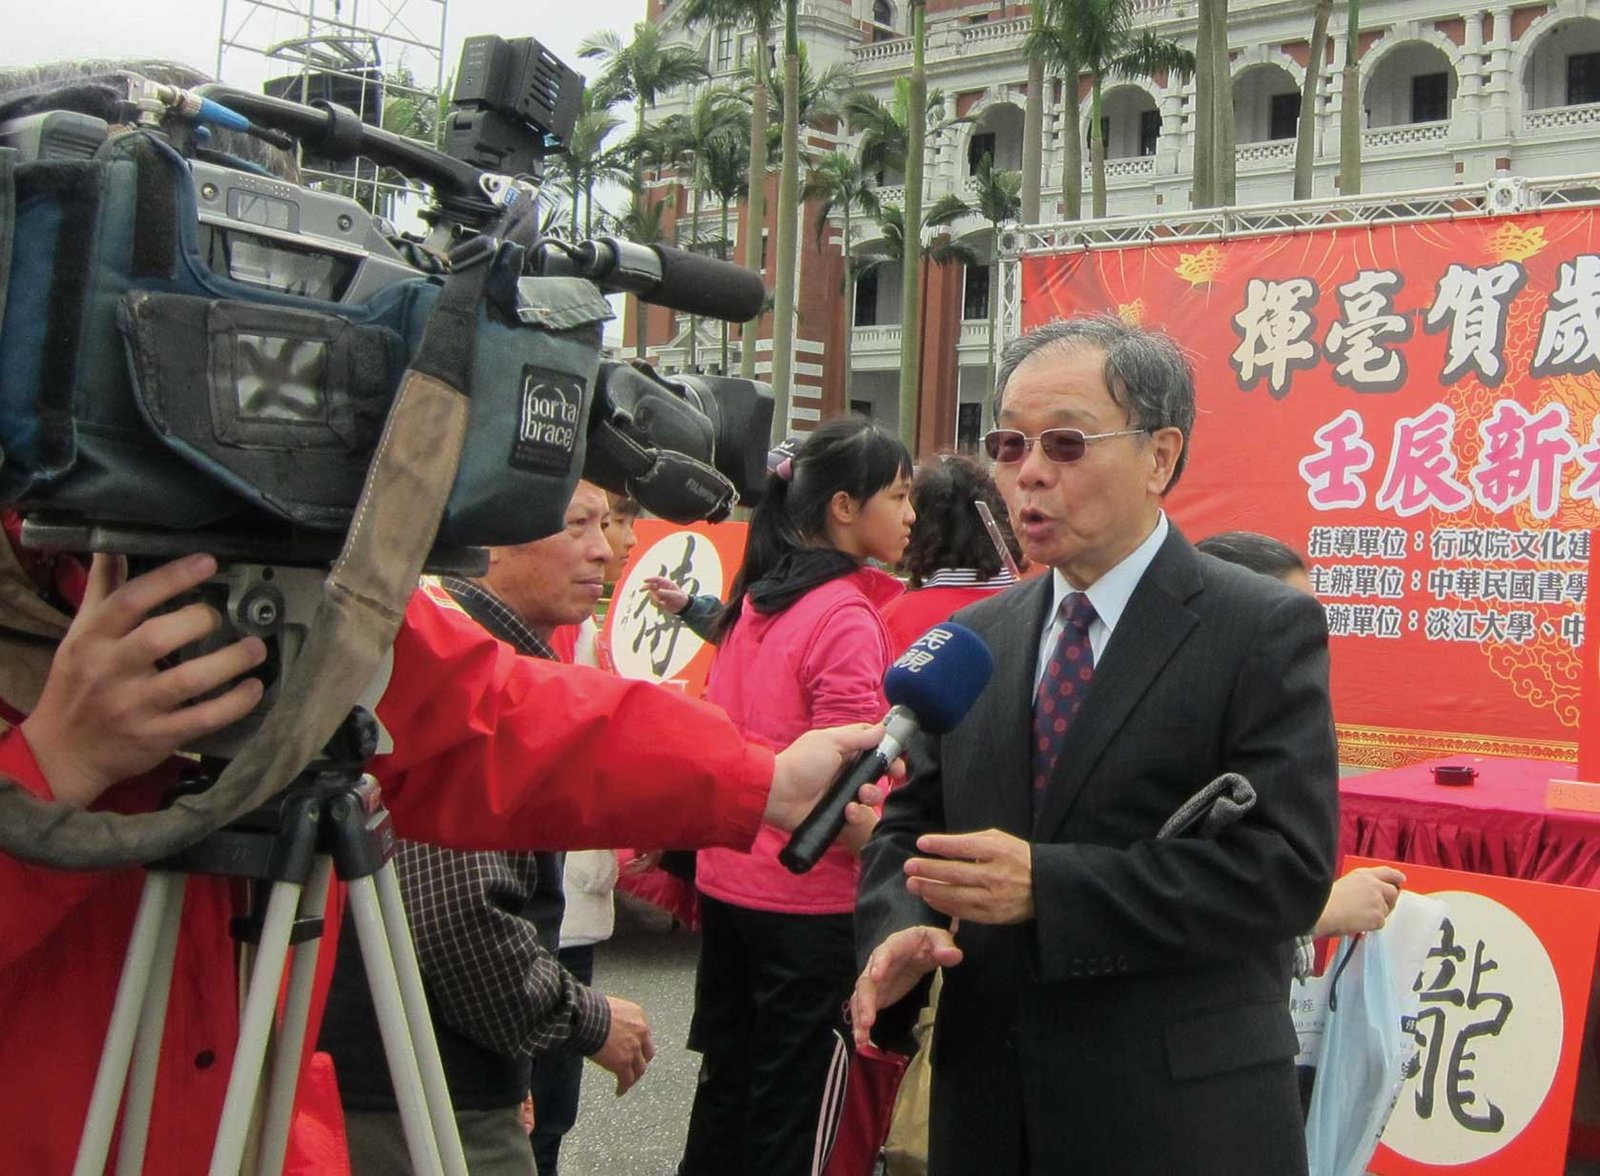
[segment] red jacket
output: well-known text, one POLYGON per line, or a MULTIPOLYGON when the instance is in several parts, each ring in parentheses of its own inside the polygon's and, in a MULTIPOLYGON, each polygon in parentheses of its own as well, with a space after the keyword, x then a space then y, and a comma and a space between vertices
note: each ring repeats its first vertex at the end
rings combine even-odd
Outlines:
MULTIPOLYGON (((717 709, 644 683, 516 656, 455 608, 419 591, 393 649, 376 717, 397 744, 372 763, 401 836, 473 848, 577 848, 632 844, 748 846, 758 827, 772 775, 772 752, 746 742, 717 709)), ((0 1135, 0 1176, 51 1176, 71 1169, 142 881, 141 871, 74 873, 31 867, 0 853, 0 1105, 8 1108, 0 1135)), ((205 1172, 231 1061, 237 1017, 234 947, 227 934, 234 884, 197 877, 188 886, 145 1170, 170 1176, 205 1172)), ((344 1155, 336 1114, 296 1125, 300 1172, 342 1171, 344 1155)), ((176 769, 171 765, 108 792, 102 807, 134 812, 152 807, 176 769)), ((48 798, 47 786, 20 732, 0 736, 0 771, 48 798)))
POLYGON ((1012 586, 1009 582, 1002 586, 974 585, 926 587, 906 592, 883 609, 883 619, 889 634, 893 654, 897 656, 904 651, 929 628, 948 619, 960 609, 987 598, 1005 587, 1012 586))

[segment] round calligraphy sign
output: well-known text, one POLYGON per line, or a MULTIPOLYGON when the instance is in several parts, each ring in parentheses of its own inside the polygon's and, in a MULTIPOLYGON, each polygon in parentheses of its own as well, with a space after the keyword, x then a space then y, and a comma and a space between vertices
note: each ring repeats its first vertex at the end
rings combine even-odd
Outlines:
POLYGON ((1562 996, 1555 968, 1539 938, 1517 914, 1489 897, 1461 890, 1434 894, 1448 904, 1449 916, 1426 960, 1416 989, 1422 1002, 1412 1032, 1420 1051, 1411 1063, 1395 1109, 1382 1138, 1385 1145, 1407 1158, 1430 1165, 1453 1166, 1475 1162, 1509 1145, 1530 1123, 1550 1092, 1561 1054, 1564 1022, 1562 996))
POLYGON ((704 643, 679 620, 656 609, 642 583, 649 576, 670 578, 692 596, 701 594, 722 595, 724 588, 723 561, 712 540, 702 533, 678 530, 654 542, 635 560, 615 592, 611 607, 615 616, 611 633, 611 651, 618 673, 628 678, 662 680, 677 678, 701 650, 704 643))

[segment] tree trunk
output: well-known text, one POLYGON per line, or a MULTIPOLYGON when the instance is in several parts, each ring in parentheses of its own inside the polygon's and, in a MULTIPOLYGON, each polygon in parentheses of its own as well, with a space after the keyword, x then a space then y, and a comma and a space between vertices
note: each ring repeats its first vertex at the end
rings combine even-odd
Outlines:
POLYGON ((854 276, 851 261, 851 206, 854 201, 852 197, 846 200, 843 207, 843 225, 844 293, 842 350, 843 356, 842 395, 843 407, 846 412, 850 411, 852 380, 852 356, 854 305, 854 276))
MULTIPOLYGON (((1028 61, 1026 105, 1024 113, 1023 146, 1021 167, 1020 214, 1023 223, 1031 225, 1040 223, 1040 191, 1042 180, 1043 123, 1045 89, 1045 71, 1042 57, 1035 55, 1028 61)), ((1035 29, 1040 27, 1041 15, 1036 5, 1033 24, 1035 29)))
POLYGON ((585 196, 585 238, 593 238, 593 180, 585 182, 584 192, 585 196))
POLYGON ((588 184, 580 186, 575 177, 571 195, 572 201, 570 222, 571 236, 575 243, 578 239, 580 194, 587 194, 588 184))
MULTIPOLYGON (((744 266, 756 273, 761 269, 761 238, 764 221, 764 191, 767 158, 766 149, 768 94, 767 79, 768 62, 766 58, 770 29, 759 28, 752 94, 750 160, 750 173, 746 202, 744 232, 744 266)), ((741 327, 741 356, 740 375, 746 379, 753 379, 756 341, 760 328, 760 315, 741 327)))
MULTIPOLYGON (((731 324, 724 318, 721 323, 721 349, 719 375, 726 377, 731 374, 729 370, 730 346, 730 334, 731 324)), ((721 202, 719 259, 727 261, 728 241, 729 208, 727 200, 721 202)))
MULTIPOLYGON (((634 295, 636 339, 635 350, 636 359, 644 360, 646 356, 647 311, 645 302, 636 294, 634 295)), ((634 187, 633 192, 634 206, 642 214, 644 206, 643 177, 643 158, 636 154, 633 166, 633 175, 634 187)), ((636 144, 641 140, 645 117, 645 107, 641 98, 637 108, 636 131, 636 144)))
POLYGON ((1362 189, 1361 162, 1362 136, 1362 108, 1359 73, 1360 43, 1360 0, 1348 0, 1346 54, 1342 76, 1340 152, 1340 196, 1359 195, 1362 189))
MULTIPOLYGON (((697 338, 698 316, 690 314, 687 359, 687 371, 698 372, 697 353, 697 338)), ((699 243, 699 220, 702 203, 702 191, 696 185, 693 190, 692 205, 691 239, 690 244, 691 249, 699 243)))
POLYGON ((989 295, 988 302, 987 365, 983 396, 983 407, 979 419, 994 420, 994 394, 996 379, 996 332, 998 305, 1000 299, 999 272, 998 221, 992 225, 994 234, 991 246, 989 295))
POLYGON ((1228 44, 1228 19, 1227 0, 1212 0, 1212 49, 1214 56, 1214 129, 1216 146, 1214 168, 1217 203, 1231 207, 1236 202, 1236 140, 1232 88, 1231 63, 1228 44))
POLYGON ((1102 100, 1102 81, 1098 73, 1092 79, 1090 122, 1092 199, 1092 214, 1096 219, 1106 216, 1106 187, 1104 134, 1101 120, 1102 100))
POLYGON ((787 0, 783 98, 782 157, 778 200, 776 282, 771 381, 778 403, 774 423, 773 443, 780 442, 788 433, 793 402, 792 370, 796 285, 796 255, 799 179, 799 97, 797 15, 798 0, 787 0))
POLYGON ((1063 200, 1067 219, 1073 221, 1080 220, 1082 213, 1082 189, 1083 165, 1080 132, 1081 110, 1079 77, 1075 73, 1064 80, 1063 120, 1066 127, 1062 149, 1063 200))
POLYGON ((1313 29, 1308 54, 1308 64, 1302 86, 1300 108, 1297 124, 1293 196, 1294 200, 1307 200, 1313 196, 1316 144, 1316 108, 1322 72, 1325 66, 1327 30, 1333 0, 1316 0, 1313 29))
POLYGON ((925 0, 910 0, 913 59, 908 107, 907 147, 905 167, 905 188, 902 305, 898 433, 909 451, 916 454, 921 364, 921 333, 917 328, 920 321, 921 293, 919 281, 922 257, 921 228, 927 98, 925 68, 925 0))
POLYGON ((1216 135, 1214 94, 1215 86, 1211 7, 1215 0, 1199 0, 1197 28, 1195 91, 1192 109, 1194 132, 1193 189, 1193 206, 1197 208, 1213 207, 1218 203, 1216 173, 1216 135))

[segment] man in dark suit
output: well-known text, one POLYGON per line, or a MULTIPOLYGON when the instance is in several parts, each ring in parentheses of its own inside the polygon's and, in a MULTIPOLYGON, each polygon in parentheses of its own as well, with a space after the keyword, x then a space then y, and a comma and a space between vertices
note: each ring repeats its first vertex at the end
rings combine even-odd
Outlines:
POLYGON ((931 1176, 1210 1174, 1288 1176, 1306 1169, 1287 996, 1292 938, 1313 924, 1329 892, 1335 848, 1337 770, 1323 613, 1312 597, 1196 552, 1167 520, 1160 503, 1182 471, 1195 408, 1192 371, 1172 341, 1106 317, 1055 322, 1008 346, 998 375, 996 429, 985 439, 1023 549, 1054 571, 957 615, 991 646, 996 675, 964 723, 943 738, 919 737, 910 750, 911 779, 892 795, 863 863, 856 935, 865 966, 852 1001, 857 1037, 901 1042, 935 966, 946 974, 934 1035, 930 1155, 931 1176), (1258 796, 1248 814, 1213 837, 1154 838, 1169 814, 1222 772, 1242 773, 1258 796))

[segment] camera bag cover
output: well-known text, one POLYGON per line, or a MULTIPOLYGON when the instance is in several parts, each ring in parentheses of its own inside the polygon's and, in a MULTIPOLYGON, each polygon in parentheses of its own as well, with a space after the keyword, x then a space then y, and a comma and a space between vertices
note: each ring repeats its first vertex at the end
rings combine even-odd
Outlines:
POLYGON ((602 323, 613 314, 595 285, 577 278, 517 278, 520 249, 480 250, 485 272, 474 306, 440 307, 440 280, 423 276, 391 284, 365 303, 333 303, 264 289, 213 273, 200 253, 197 208, 187 163, 158 135, 137 131, 114 136, 93 160, 21 162, 0 150, 0 210, 15 218, 0 247, 0 311, 0 501, 87 520, 189 530, 283 530, 288 527, 341 532, 347 527, 397 386, 434 312, 456 315, 470 370, 467 442, 438 537, 443 544, 518 543, 555 533, 581 468, 602 323))

